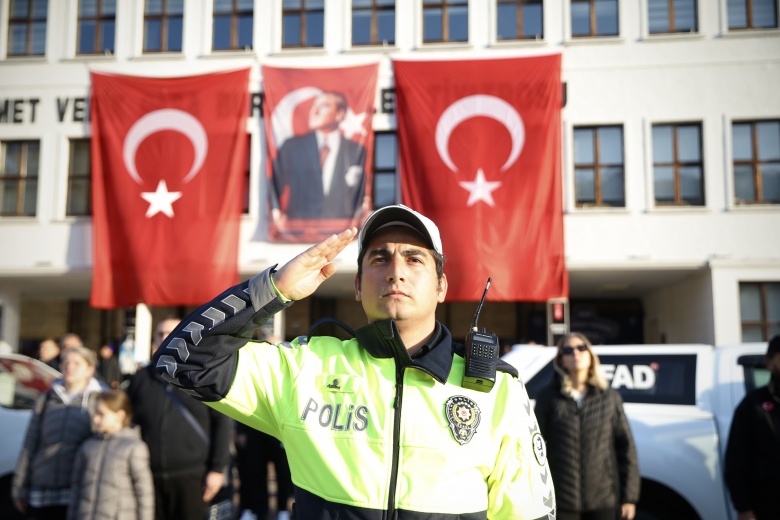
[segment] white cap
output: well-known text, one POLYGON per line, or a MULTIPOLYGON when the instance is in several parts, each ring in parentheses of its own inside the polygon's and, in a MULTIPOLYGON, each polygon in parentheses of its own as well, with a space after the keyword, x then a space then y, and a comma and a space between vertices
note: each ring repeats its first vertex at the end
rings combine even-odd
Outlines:
POLYGON ((380 229, 391 226, 404 226, 412 229, 422 236, 431 248, 443 256, 443 250, 439 230, 432 220, 404 205, 399 204, 383 207, 373 212, 366 220, 358 236, 360 255, 370 239, 380 229))

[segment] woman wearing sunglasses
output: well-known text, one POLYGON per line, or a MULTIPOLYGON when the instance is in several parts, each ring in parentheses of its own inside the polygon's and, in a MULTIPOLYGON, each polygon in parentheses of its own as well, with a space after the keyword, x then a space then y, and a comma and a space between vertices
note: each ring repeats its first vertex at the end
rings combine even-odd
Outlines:
POLYGON ((537 397, 535 412, 543 436, 547 444, 547 453, 556 494, 558 520, 598 520, 633 519, 639 497, 640 480, 635 447, 620 395, 609 387, 600 370, 599 360, 586 336, 579 333, 569 333, 558 342, 558 351, 553 363, 556 372, 553 380, 537 397))

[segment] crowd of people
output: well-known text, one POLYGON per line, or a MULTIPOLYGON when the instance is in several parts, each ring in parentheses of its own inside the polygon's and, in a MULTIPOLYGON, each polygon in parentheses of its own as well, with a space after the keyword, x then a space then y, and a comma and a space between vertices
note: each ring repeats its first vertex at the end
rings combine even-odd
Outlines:
MULTIPOLYGON (((102 349, 100 359, 74 336, 42 343, 40 358, 63 374, 37 402, 13 481, 12 497, 17 508, 37 519, 71 519, 89 517, 169 520, 236 519, 233 468, 238 472, 241 519, 266 520, 269 510, 267 466, 273 461, 277 481, 276 504, 280 515, 307 519, 360 518, 451 518, 487 519, 634 520, 640 496, 640 477, 636 448, 620 394, 606 384, 598 357, 585 334, 569 333, 558 341, 552 382, 538 395, 534 410, 515 368, 499 359, 493 388, 488 392, 466 391, 462 385, 465 368, 463 347, 435 317, 437 304, 445 300, 448 285, 440 236, 434 222, 403 205, 383 207, 370 215, 359 235, 354 227, 309 248, 277 269, 272 268, 226 291, 183 319, 167 318, 158 323, 152 343, 153 360, 122 384, 110 348, 102 349), (348 340, 312 334, 287 343, 277 339, 253 340, 253 333, 276 313, 309 296, 337 270, 332 261, 357 236, 359 250, 355 292, 369 322, 348 340), (213 314, 220 311, 224 319, 215 324, 213 314)), ((740 520, 780 519, 780 470, 780 335, 769 341, 765 362, 771 373, 769 384, 747 395, 736 410, 726 455, 726 483, 740 520)))

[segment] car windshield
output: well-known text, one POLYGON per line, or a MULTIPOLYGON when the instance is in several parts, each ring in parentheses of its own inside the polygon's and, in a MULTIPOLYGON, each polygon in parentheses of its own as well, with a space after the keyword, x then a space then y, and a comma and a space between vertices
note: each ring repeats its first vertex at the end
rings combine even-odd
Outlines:
POLYGON ((49 389, 54 380, 59 377, 60 373, 37 360, 18 354, 0 355, 0 406, 12 409, 32 409, 38 396, 49 389))

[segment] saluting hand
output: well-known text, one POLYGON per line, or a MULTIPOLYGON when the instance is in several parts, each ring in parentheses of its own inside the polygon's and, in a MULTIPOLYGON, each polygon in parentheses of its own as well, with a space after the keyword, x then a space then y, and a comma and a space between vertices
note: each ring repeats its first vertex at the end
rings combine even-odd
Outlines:
POLYGON ((337 271, 337 267, 330 263, 352 240, 357 235, 357 229, 353 227, 330 237, 300 254, 287 263, 273 275, 274 282, 278 290, 282 295, 291 300, 300 300, 314 293, 317 288, 337 271))

